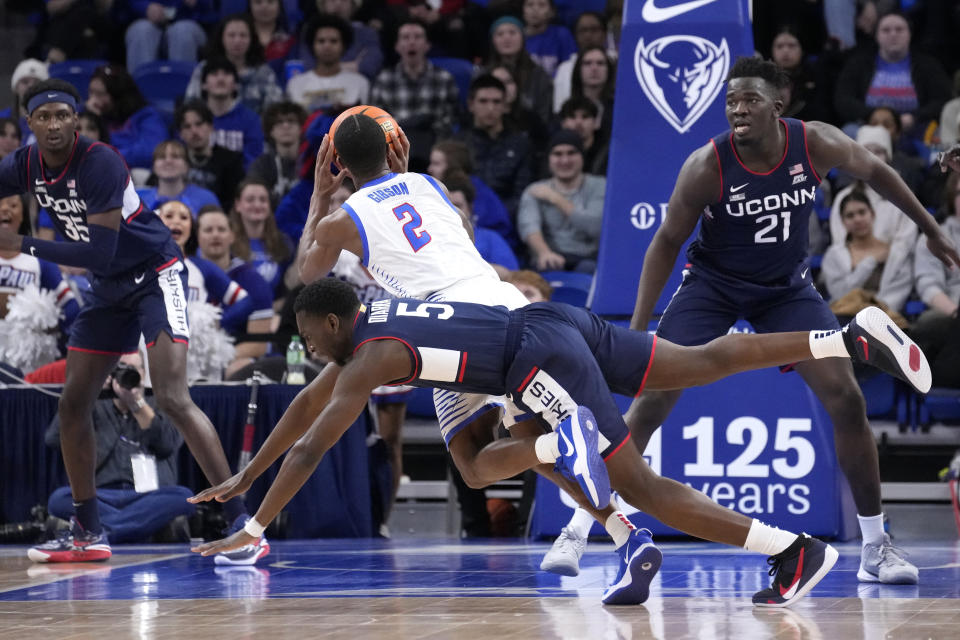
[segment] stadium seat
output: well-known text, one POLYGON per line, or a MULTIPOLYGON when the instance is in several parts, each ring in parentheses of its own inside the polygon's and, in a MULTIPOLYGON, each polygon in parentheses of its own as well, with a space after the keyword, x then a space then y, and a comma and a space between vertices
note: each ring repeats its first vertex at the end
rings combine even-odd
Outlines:
POLYGON ((83 101, 87 99, 90 79, 94 71, 98 68, 108 64, 107 60, 93 59, 76 59, 49 65, 49 71, 50 77, 67 81, 77 89, 83 101))
POLYGON ((553 293, 551 297, 551 302, 560 302, 585 308, 593 281, 593 275, 575 272, 559 271, 547 271, 540 274, 553 287, 553 293))
POLYGON ((465 108, 466 106, 469 88, 475 70, 473 64, 469 61, 461 58, 451 57, 431 57, 429 59, 433 64, 450 72, 453 76, 457 84, 461 106, 465 108))
POLYGON ((142 65, 134 71, 133 77, 137 85, 147 101, 168 117, 172 116, 178 99, 182 99, 196 64, 180 61, 157 60, 146 63, 142 65))

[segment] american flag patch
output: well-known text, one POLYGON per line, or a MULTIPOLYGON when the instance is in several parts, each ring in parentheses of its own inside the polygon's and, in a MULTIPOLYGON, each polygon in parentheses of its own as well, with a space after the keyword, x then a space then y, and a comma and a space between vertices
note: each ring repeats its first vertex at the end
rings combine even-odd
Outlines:
POLYGON ((803 172, 803 168, 802 163, 799 163, 794 165, 789 168, 789 175, 794 176, 792 175, 798 174, 803 172))
POLYGON ((71 189, 74 189, 76 186, 76 181, 73 179, 71 179, 67 181, 66 186, 71 189))

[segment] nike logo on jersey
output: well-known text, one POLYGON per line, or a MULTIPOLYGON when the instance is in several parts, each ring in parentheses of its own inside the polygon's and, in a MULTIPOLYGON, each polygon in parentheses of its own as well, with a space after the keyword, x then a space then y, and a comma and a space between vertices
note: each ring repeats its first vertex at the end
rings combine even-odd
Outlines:
POLYGON ((36 247, 34 246, 30 246, 30 252, 31 256, 36 256, 36 247))
POLYGON ((135 285, 140 283, 144 280, 145 276, 145 272, 139 275, 139 276, 134 278, 135 285))
POLYGON ((805 279, 808 270, 809 269, 805 267, 801 272, 800 277, 801 275, 801 279, 805 279))
POLYGON ((562 429, 557 429, 557 432, 562 440, 566 446, 566 451, 561 451, 561 455, 564 457, 568 457, 574 454, 575 448, 572 442, 568 439, 566 435, 562 429))
POLYGON ((795 596, 800 580, 802 576, 804 560, 804 549, 801 548, 797 566, 791 585, 788 589, 784 589, 782 585, 779 588, 781 596, 784 600, 790 600, 795 596))
POLYGON ((745 183, 736 187, 732 186, 731 185, 730 191, 731 193, 735 193, 739 191, 745 187, 750 183, 745 183))
POLYGON ((643 19, 648 22, 656 23, 665 21, 716 1, 717 0, 694 0, 668 7, 658 7, 655 0, 646 0, 641 13, 643 19))

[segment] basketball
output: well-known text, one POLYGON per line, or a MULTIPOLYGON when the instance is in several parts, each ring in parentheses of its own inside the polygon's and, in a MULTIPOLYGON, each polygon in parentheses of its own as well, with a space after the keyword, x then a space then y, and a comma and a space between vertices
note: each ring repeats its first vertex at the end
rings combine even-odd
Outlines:
POLYGON ((399 133, 401 130, 399 125, 393 117, 386 111, 377 107, 368 105, 358 105, 345 110, 335 119, 330 128, 329 134, 332 145, 338 125, 350 116, 358 114, 365 115, 374 119, 383 129, 386 141, 390 145, 390 133, 395 132, 399 133))

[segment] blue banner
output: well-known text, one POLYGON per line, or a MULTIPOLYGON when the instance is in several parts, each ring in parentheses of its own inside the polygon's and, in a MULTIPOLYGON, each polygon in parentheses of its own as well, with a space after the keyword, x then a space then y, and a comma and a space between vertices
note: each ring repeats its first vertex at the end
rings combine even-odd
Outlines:
MULTIPOLYGON (((724 113, 724 80, 733 61, 740 55, 752 55, 753 47, 747 0, 626 0, 621 42, 603 224, 594 292, 589 307, 600 315, 632 315, 644 253, 665 214, 676 178, 686 156, 728 127, 724 113)), ((680 281, 680 269, 676 269, 654 310, 661 313, 680 281)))
MULTIPOLYGON (((845 538, 856 533, 855 510, 835 458, 832 423, 818 400, 796 373, 781 374, 776 368, 739 374, 704 387, 686 390, 676 408, 650 441, 643 455, 656 473, 694 487, 719 504, 783 529, 820 536, 845 538)), ((554 537, 572 516, 573 501, 553 484, 539 477, 531 528, 532 537, 554 537)), ((679 533, 621 501, 621 508, 637 526, 649 528, 658 535, 679 533)), ((603 528, 596 523, 591 535, 605 535, 603 528)), ((629 398, 617 397, 623 411, 629 404, 629 398)))

